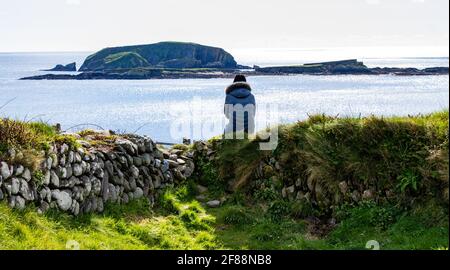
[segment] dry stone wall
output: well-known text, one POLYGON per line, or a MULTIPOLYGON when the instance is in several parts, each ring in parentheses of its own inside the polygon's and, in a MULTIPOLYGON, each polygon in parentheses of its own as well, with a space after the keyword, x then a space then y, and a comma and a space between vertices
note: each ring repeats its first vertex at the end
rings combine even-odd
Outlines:
MULTIPOLYGON (((124 135, 116 138, 112 144, 94 147, 87 141, 80 141, 82 146, 75 148, 65 143, 52 145, 43 156, 40 168, 33 170, 21 164, 15 164, 11 161, 0 160, 0 201, 5 199, 12 208, 23 209, 28 205, 34 204, 40 212, 45 212, 49 209, 53 208, 76 215, 93 212, 102 212, 106 203, 112 203, 125 204, 132 200, 143 198, 147 198, 153 206, 159 190, 169 185, 173 185, 182 181, 191 175, 194 169, 194 163, 190 157, 182 155, 180 150, 159 150, 150 138, 133 135, 124 135)), ((25 155, 21 151, 10 149, 8 160, 15 160, 18 156, 25 155)))

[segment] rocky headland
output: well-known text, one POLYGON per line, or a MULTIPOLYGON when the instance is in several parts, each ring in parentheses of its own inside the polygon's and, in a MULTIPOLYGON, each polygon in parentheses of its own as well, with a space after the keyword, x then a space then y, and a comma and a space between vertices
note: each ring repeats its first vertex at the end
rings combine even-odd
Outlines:
POLYGON ((44 71, 48 71, 65 72, 75 72, 77 71, 76 67, 76 63, 75 62, 65 65, 59 64, 54 67, 54 68, 46 70, 42 70, 44 71))

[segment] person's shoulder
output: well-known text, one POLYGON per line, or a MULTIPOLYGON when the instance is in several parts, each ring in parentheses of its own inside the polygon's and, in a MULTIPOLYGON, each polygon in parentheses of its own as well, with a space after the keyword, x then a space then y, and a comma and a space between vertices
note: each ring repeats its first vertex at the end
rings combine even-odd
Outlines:
POLYGON ((226 94, 230 94, 233 91, 237 89, 247 89, 245 90, 251 91, 252 89, 250 85, 248 83, 244 82, 236 82, 230 85, 226 88, 226 94))

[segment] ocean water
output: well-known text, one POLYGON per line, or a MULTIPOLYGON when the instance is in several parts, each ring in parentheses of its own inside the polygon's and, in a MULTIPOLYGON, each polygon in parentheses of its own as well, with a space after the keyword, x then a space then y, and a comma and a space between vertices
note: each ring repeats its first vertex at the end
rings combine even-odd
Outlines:
MULTIPOLYGON (((191 79, 135 81, 131 80, 59 81, 19 81, 21 77, 47 73, 38 70, 50 68, 57 64, 64 64, 75 61, 80 65, 88 53, 0 53, 0 117, 8 117, 24 120, 41 120, 52 124, 61 123, 63 130, 74 131, 84 128, 103 128, 123 132, 136 132, 143 135, 147 135, 159 141, 177 143, 181 141, 181 134, 173 132, 181 129, 176 125, 189 124, 192 128, 198 120, 224 122, 223 114, 224 88, 231 83, 229 79, 191 79)), ((398 76, 301 76, 280 76, 250 77, 248 80, 251 85, 258 104, 278 110, 278 122, 288 123, 304 119, 310 114, 319 113, 345 116, 372 115, 412 115, 431 112, 449 108, 449 76, 404 77, 398 76)), ((365 63, 370 66, 428 67, 433 66, 448 66, 448 57, 394 58, 364 58, 365 63)), ((183 135, 195 139, 205 139, 217 134, 221 128, 209 128, 205 125, 202 132, 186 130, 183 135)), ((237 62, 245 64, 269 65, 274 64, 291 64, 285 59, 272 59, 268 61, 249 58, 237 62)))

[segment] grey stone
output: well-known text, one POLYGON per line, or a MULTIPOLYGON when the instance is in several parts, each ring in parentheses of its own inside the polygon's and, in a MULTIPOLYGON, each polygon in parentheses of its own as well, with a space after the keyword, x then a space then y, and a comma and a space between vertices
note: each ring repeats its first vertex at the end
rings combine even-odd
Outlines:
POLYGON ((65 167, 66 165, 66 157, 65 155, 61 155, 59 160, 59 164, 60 166, 65 167))
POLYGON ((92 187, 92 191, 94 194, 95 195, 100 195, 102 189, 102 185, 101 180, 97 179, 99 178, 93 177, 91 179, 92 187))
POLYGON ((17 178, 12 178, 10 182, 10 188, 7 188, 9 187, 5 185, 6 189, 8 190, 11 195, 15 195, 19 193, 20 189, 20 180, 17 178))
POLYGON ((97 211, 99 212, 103 212, 104 210, 104 204, 101 198, 100 197, 97 201, 97 211))
POLYGON ((60 183, 58 175, 52 170, 51 172, 50 170, 50 182, 53 186, 58 187, 59 187, 60 183))
POLYGON ((39 214, 43 214, 47 212, 50 207, 50 206, 47 202, 43 201, 40 204, 39 209, 38 207, 38 212, 39 214))
POLYGON ((16 166, 15 170, 15 174, 13 175, 18 176, 19 176, 23 173, 25 168, 21 165, 20 164, 16 166))
POLYGON ((370 190, 366 190, 363 192, 362 199, 365 200, 370 200, 374 198, 374 195, 372 191, 370 190))
POLYGON ((83 173, 83 169, 81 165, 77 163, 75 163, 72 168, 73 174, 75 176, 81 176, 83 173))
POLYGON ((75 200, 73 200, 71 205, 70 208, 71 213, 75 215, 76 216, 78 216, 80 211, 80 207, 79 203, 75 200))
POLYGON ((156 168, 160 168, 161 166, 161 160, 157 159, 155 161, 155 166, 156 168))
POLYGON ((128 182, 129 182, 130 188, 130 190, 134 192, 136 190, 137 186, 136 179, 133 177, 131 177, 128 182))
POLYGON ((69 151, 67 157, 67 161, 70 165, 71 164, 74 162, 74 153, 73 151, 69 151))
POLYGON ((46 171, 44 175, 42 184, 45 186, 48 186, 50 183, 51 178, 51 174, 50 171, 46 171))
POLYGON ((53 161, 52 157, 47 157, 45 164, 45 168, 48 170, 50 170, 52 167, 53 161))
POLYGON ((142 189, 139 187, 137 187, 133 194, 135 199, 139 199, 143 197, 144 193, 142 189))
MULTIPOLYGON (((113 203, 117 201, 118 197, 118 194, 117 194, 115 186, 113 184, 109 184, 108 187, 108 197, 109 201, 113 202, 113 203)), ((107 201, 106 199, 105 202, 107 201)))
POLYGON ((135 166, 134 165, 130 167, 130 170, 131 176, 135 178, 139 177, 139 169, 135 166))
POLYGON ((32 178, 32 176, 30 170, 27 168, 26 167, 21 177, 25 179, 26 181, 30 181, 32 178))
POLYGON ((142 166, 143 162, 141 158, 139 157, 133 157, 133 164, 138 167, 142 166))
POLYGON ((69 193, 65 191, 53 190, 52 193, 52 198, 57 200, 56 201, 58 206, 62 211, 66 211, 69 210, 72 204, 72 199, 69 193))
POLYGON ((142 164, 145 166, 149 166, 151 163, 151 159, 150 154, 147 153, 143 155, 142 158, 142 164))
POLYGON ((209 207, 212 208, 216 208, 220 206, 221 204, 220 200, 211 200, 213 201, 209 201, 205 204, 209 207))
POLYGON ((169 163, 167 159, 164 159, 162 163, 162 167, 161 168, 163 173, 167 172, 169 169, 169 163))
POLYGON ((206 193, 208 190, 208 188, 198 184, 197 186, 196 184, 196 191, 200 194, 206 193))
POLYGON ((107 172, 110 175, 108 176, 113 176, 114 174, 114 169, 113 164, 112 162, 108 160, 108 161, 105 162, 105 168, 107 172))
POLYGON ((66 179, 68 177, 67 170, 65 167, 60 167, 62 166, 58 167, 58 177, 62 179, 66 179))
POLYGON ((348 186, 346 182, 344 181, 343 181, 339 183, 339 188, 342 194, 346 194, 348 190, 348 186))
MULTIPOLYGON (((176 168, 180 165, 175 161, 170 159, 166 161, 168 162, 169 165, 169 168, 176 168)), ((164 172, 164 169, 163 170, 164 172)))
POLYGON ((79 163, 82 161, 82 157, 80 153, 79 154, 78 152, 74 154, 74 162, 79 163))
POLYGON ((14 208, 21 210, 25 209, 26 202, 25 199, 20 196, 15 196, 15 204, 14 208))
POLYGON ((198 195, 194 198, 197 198, 195 199, 201 202, 205 202, 207 199, 207 197, 203 194, 199 194, 201 195, 198 195))
POLYGON ((129 202, 129 198, 127 194, 125 193, 123 194, 121 199, 123 203, 127 204, 129 202))
POLYGON ((60 152, 61 154, 65 154, 69 149, 69 146, 68 145, 64 143, 65 144, 62 144, 60 148, 60 152))
POLYGON ((69 178, 73 176, 73 172, 71 164, 70 166, 69 164, 66 168, 67 175, 66 178, 69 178))
POLYGON ((12 174, 12 173, 9 166, 6 162, 1 162, 0 165, 0 173, 4 180, 8 179, 12 174))
POLYGON ((25 179, 20 179, 20 185, 19 192, 25 200, 30 201, 34 200, 34 195, 32 191, 31 193, 30 187, 28 183, 25 179))
POLYGON ((52 163, 51 167, 52 169, 56 169, 58 165, 59 161, 58 163, 58 158, 56 155, 52 157, 52 163))
POLYGON ((129 140, 123 139, 117 139, 116 142, 116 144, 120 146, 128 153, 132 155, 136 154, 138 149, 138 146, 134 143, 129 140))

